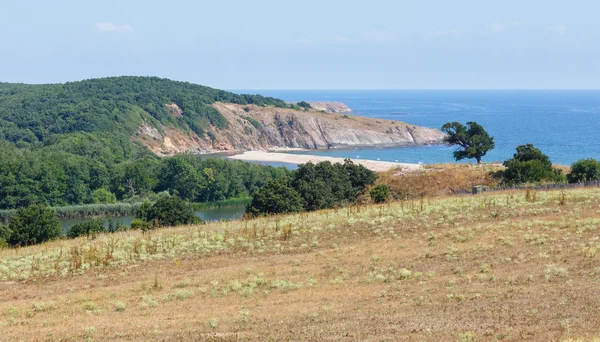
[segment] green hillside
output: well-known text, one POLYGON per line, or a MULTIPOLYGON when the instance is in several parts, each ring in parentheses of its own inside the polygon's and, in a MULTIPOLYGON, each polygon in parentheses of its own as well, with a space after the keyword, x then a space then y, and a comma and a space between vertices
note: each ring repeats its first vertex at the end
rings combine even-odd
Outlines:
POLYGON ((135 131, 142 120, 155 121, 182 129, 190 129, 201 136, 212 126, 225 129, 229 123, 218 111, 208 105, 218 101, 239 104, 251 104, 289 107, 284 101, 257 95, 240 95, 203 86, 153 77, 113 77, 61 84, 43 85, 29 85, 0 83, 0 139, 22 146, 41 144, 48 145, 56 144, 65 138, 63 135, 77 132, 94 133, 100 132, 122 137, 135 131), (169 114, 164 105, 175 103, 184 111, 179 118, 169 114))
POLYGON ((228 128, 229 121, 210 105, 216 101, 243 104, 288 107, 282 100, 255 95, 240 95, 203 86, 153 77, 113 77, 62 84, 32 85, 0 83, 0 209, 14 208, 35 203, 50 205, 93 204, 99 200, 93 193, 101 188, 115 195, 117 200, 126 200, 165 190, 175 193, 194 188, 188 199, 193 201, 216 200, 247 196, 252 189, 284 171, 275 171, 270 168, 220 160, 207 162, 193 156, 178 157, 174 166, 150 153, 146 147, 132 141, 131 136, 144 121, 156 127, 171 127, 184 131, 193 131, 201 137, 212 129, 228 128), (159 177, 169 166, 182 172, 178 191, 159 177), (182 111, 175 116, 166 109, 167 104, 176 104, 182 111))

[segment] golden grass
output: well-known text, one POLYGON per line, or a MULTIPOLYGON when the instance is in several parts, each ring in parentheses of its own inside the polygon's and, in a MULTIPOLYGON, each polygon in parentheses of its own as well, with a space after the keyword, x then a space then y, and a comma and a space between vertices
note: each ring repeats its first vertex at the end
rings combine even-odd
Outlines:
POLYGON ((526 197, 525 192, 511 192, 399 202, 253 220, 158 230, 148 234, 129 232, 102 236, 95 240, 82 239, 57 241, 38 246, 0 252, 0 340, 255 340, 260 341, 301 340, 437 340, 451 341, 490 340, 550 340, 589 339, 600 335, 600 229, 600 190, 580 189, 563 192, 537 192, 526 197))
POLYGON ((401 199, 412 199, 416 198, 437 196, 450 194, 457 190, 466 190, 471 191, 472 186, 477 185, 483 185, 493 187, 498 186, 500 180, 491 176, 490 172, 496 171, 504 168, 499 164, 484 164, 480 165, 462 164, 438 164, 436 165, 427 165, 422 171, 402 173, 397 170, 379 173, 379 183, 388 185, 394 197, 401 199))

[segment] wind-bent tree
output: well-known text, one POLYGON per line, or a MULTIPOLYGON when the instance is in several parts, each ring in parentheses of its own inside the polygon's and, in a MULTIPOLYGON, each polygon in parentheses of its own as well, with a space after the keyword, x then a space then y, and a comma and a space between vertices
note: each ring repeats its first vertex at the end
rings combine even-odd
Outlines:
POLYGON ((469 159, 475 158, 479 165, 481 162, 481 158, 486 155, 487 152, 495 147, 494 138, 489 136, 489 135, 482 126, 475 122, 467 122, 468 128, 458 122, 448 122, 442 126, 442 131, 448 135, 444 139, 445 142, 451 145, 458 145, 458 147, 453 153, 456 160, 469 159))

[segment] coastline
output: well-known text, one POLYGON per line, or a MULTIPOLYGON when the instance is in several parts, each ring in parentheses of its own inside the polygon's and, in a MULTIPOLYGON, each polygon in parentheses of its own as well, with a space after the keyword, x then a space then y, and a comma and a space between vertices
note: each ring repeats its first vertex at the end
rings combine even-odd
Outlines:
MULTIPOLYGON (((332 163, 343 163, 345 158, 310 155, 302 155, 276 152, 258 151, 246 151, 246 152, 227 157, 230 159, 246 161, 274 162, 278 162, 294 164, 302 164, 310 162, 317 163, 325 161, 328 161, 332 163)), ((406 171, 414 171, 422 168, 422 164, 406 163, 402 163, 362 159, 348 158, 353 162, 361 165, 373 171, 378 172, 387 171, 391 169, 401 168, 406 171)))

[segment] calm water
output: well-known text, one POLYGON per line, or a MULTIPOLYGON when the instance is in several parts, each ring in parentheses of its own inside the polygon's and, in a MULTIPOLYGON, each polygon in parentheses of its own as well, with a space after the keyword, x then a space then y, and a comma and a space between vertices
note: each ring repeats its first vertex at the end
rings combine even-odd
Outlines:
MULTIPOLYGON (((482 91, 376 90, 355 90, 349 91, 323 90, 263 90, 253 91, 246 90, 235 92, 255 93, 280 98, 287 101, 337 101, 346 103, 357 115, 401 121, 423 126, 437 128, 450 121, 477 121, 495 138, 496 148, 485 157, 483 161, 502 161, 512 157, 518 144, 532 143, 538 147, 556 163, 568 165, 581 158, 600 158, 600 91, 542 90, 537 91, 521 90, 482 91)), ((452 154, 453 148, 444 146, 423 146, 419 147, 365 148, 306 152, 302 153, 354 158, 375 159, 390 161, 436 163, 453 161, 452 154)))
MULTIPOLYGON (((230 220, 239 219, 243 216, 245 209, 244 205, 240 207, 212 208, 194 212, 199 217, 206 221, 211 221, 230 220)), ((77 218, 75 219, 71 219, 61 220, 62 228, 65 233, 75 224, 80 223, 86 219, 81 218, 77 218)), ((113 217, 114 224, 122 224, 129 225, 134 218, 133 216, 122 216, 120 217, 113 217)), ((105 220, 105 226, 108 227, 109 219, 108 216, 105 220)))

